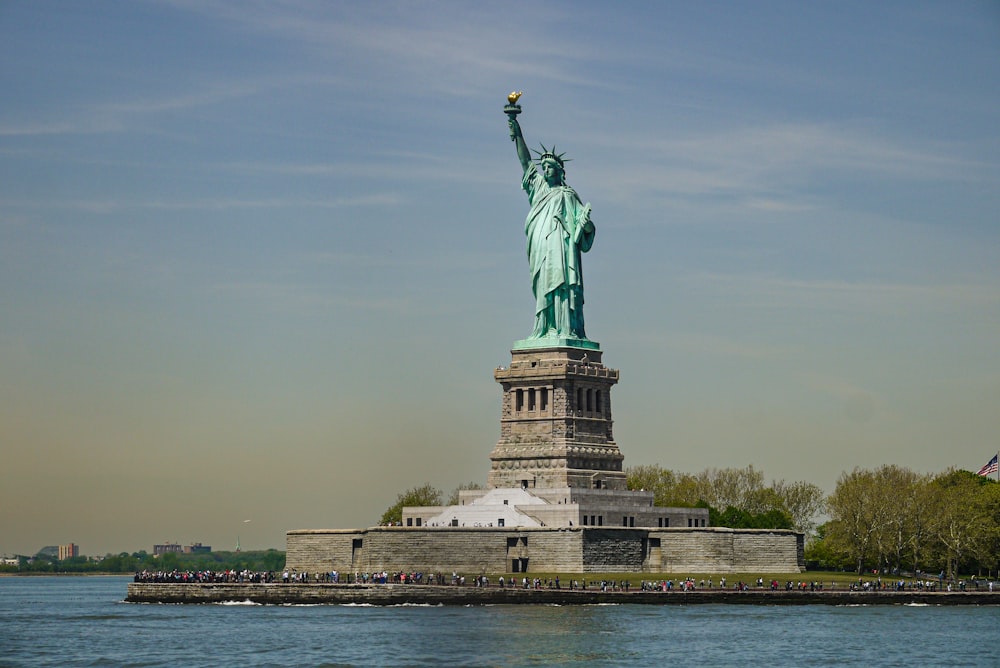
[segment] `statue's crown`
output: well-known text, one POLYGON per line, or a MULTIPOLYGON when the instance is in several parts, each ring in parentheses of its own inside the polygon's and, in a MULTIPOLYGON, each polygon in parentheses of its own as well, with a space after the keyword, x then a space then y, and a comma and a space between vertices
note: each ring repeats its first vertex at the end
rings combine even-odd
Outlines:
POLYGON ((551 148, 546 148, 544 144, 540 144, 542 151, 532 150, 538 155, 537 162, 541 163, 548 158, 558 163, 561 168, 565 169, 565 163, 572 160, 564 157, 566 153, 556 153, 554 144, 551 148))

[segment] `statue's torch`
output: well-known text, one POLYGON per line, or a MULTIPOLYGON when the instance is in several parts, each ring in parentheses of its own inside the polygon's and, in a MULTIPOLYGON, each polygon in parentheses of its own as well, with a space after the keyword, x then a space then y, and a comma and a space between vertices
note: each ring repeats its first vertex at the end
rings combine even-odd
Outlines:
POLYGON ((518 127, 516 119, 517 115, 521 113, 521 107, 516 103, 523 92, 511 92, 508 96, 508 103, 504 108, 504 112, 509 116, 510 136, 512 141, 516 139, 518 127))

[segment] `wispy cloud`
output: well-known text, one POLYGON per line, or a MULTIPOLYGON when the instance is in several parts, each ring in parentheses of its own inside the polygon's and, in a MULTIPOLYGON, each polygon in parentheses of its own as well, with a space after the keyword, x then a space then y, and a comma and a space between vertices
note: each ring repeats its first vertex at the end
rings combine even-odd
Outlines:
MULTIPOLYGON (((283 176, 326 177, 342 177, 354 179, 370 179, 381 183, 408 184, 432 181, 439 184, 468 183, 497 183, 497 171, 504 173, 515 172, 514 168, 504 169, 493 164, 485 168, 473 155, 447 155, 372 149, 364 160, 349 160, 325 162, 298 162, 264 161, 232 162, 213 165, 211 169, 258 174, 270 174, 283 176)), ((509 177, 500 179, 507 185, 512 181, 509 177)))
POLYGON ((212 84, 197 86, 195 90, 185 90, 174 93, 158 94, 121 101, 114 101, 97 104, 92 107, 93 112, 102 116, 107 115, 114 116, 120 114, 146 114, 189 109, 247 97, 258 94, 279 84, 277 81, 266 81, 262 79, 238 82, 229 82, 222 84, 212 84))
POLYGON ((923 181, 927 180, 998 182, 1000 178, 995 167, 964 157, 962 147, 954 145, 902 144, 866 130, 845 125, 797 123, 721 130, 678 139, 657 140, 646 137, 630 137, 626 131, 602 136, 607 149, 635 156, 639 163, 624 174, 608 173, 607 180, 623 192, 655 191, 688 195, 739 195, 774 206, 802 207, 798 202, 787 203, 779 194, 800 191, 805 184, 821 182, 819 175, 825 172, 837 172, 857 178, 861 175, 923 181))
POLYGON ((43 120, 29 120, 7 119, 0 120, 0 136, 15 137, 54 136, 77 134, 102 134, 121 131, 125 128, 118 120, 107 117, 101 117, 91 114, 82 114, 66 112, 66 118, 43 120))
POLYGON ((982 188, 1000 189, 1000 173, 995 164, 985 164, 970 156, 973 152, 965 144, 885 137, 869 128, 827 123, 794 123, 721 129, 672 139, 659 139, 635 135, 627 127, 599 135, 587 174, 617 206, 635 207, 636 203, 673 213, 669 220, 711 219, 713 214, 734 215, 792 213, 853 208, 869 203, 864 197, 833 198, 826 186, 832 181, 881 183, 881 192, 888 198, 893 188, 934 187, 966 188, 980 184, 982 188), (627 169, 621 169, 622 155, 628 156, 627 169))
POLYGON ((458 97, 480 95, 484 81, 523 77, 526 72, 541 80, 599 88, 615 84, 594 79, 574 64, 595 59, 594 50, 566 33, 566 12, 557 8, 533 6, 531 21, 511 21, 510 8, 485 5, 467 5, 455 11, 408 3, 379 3, 366 5, 366 11, 356 11, 356 7, 335 4, 269 3, 231 5, 226 3, 173 1, 168 4, 256 33, 264 33, 306 48, 322 64, 349 62, 356 76, 364 72, 382 75, 365 77, 366 86, 417 89, 425 96, 430 92, 458 97))
POLYGON ((784 213, 795 212, 803 212, 811 210, 815 208, 814 206, 800 201, 785 200, 763 197, 750 197, 741 202, 741 206, 751 209, 767 212, 780 212, 784 213))
POLYGON ((321 199, 311 198, 215 198, 164 200, 160 199, 142 200, 113 199, 93 200, 74 199, 45 201, 35 200, 0 200, 0 206, 24 208, 77 210, 92 213, 108 213, 132 210, 207 210, 212 211, 242 209, 275 209, 312 208, 331 209, 373 206, 397 206, 402 198, 398 193, 384 192, 351 197, 321 199))
POLYGON ((992 284, 985 282, 981 284, 924 284, 855 282, 835 280, 803 280, 769 276, 704 273, 690 276, 686 280, 690 285, 729 295, 736 295, 760 305, 782 307, 861 310, 881 312, 888 308, 912 310, 935 310, 961 308, 990 309, 1000 306, 1000 294, 992 284))
POLYGON ((682 352, 702 354, 717 356, 759 360, 768 359, 786 359, 799 356, 802 351, 790 346, 759 344, 708 334, 674 334, 659 338, 669 347, 682 352))
POLYGON ((411 317, 417 314, 424 314, 436 306, 426 301, 416 301, 405 295, 387 296, 374 294, 370 288, 341 288, 335 292, 328 289, 321 290, 312 285, 282 282, 247 281, 219 283, 208 288, 208 293, 226 298, 253 302, 279 312, 293 312, 308 316, 323 313, 339 312, 346 313, 368 312, 411 317))
POLYGON ((259 79, 239 82, 201 83, 191 83, 189 90, 157 91, 140 96, 118 93, 119 97, 90 103, 82 103, 55 110, 46 110, 47 119, 20 119, 12 118, 0 119, 0 136, 19 137, 84 134, 101 134, 136 131, 136 118, 168 112, 181 111, 245 98, 282 85, 287 85, 287 81, 259 79))
POLYGON ((466 273, 509 264, 512 260, 512 256, 520 254, 513 250, 505 253, 493 252, 466 251, 453 248, 429 249, 419 253, 397 253, 389 254, 382 252, 375 253, 319 252, 306 254, 297 259, 297 264, 310 265, 331 266, 368 271, 383 268, 399 268, 424 272, 441 271, 466 273))
MULTIPOLYGON (((964 179, 971 173, 989 166, 964 158, 955 146, 911 143, 907 145, 889 139, 872 130, 843 124, 792 123, 777 125, 742 128, 696 139, 664 143, 659 147, 666 153, 676 153, 701 160, 708 164, 734 163, 744 167, 755 166, 754 172, 770 172, 781 169, 834 169, 876 173, 907 178, 928 179, 935 178, 964 179)), ((998 176, 979 173, 981 177, 998 176)))

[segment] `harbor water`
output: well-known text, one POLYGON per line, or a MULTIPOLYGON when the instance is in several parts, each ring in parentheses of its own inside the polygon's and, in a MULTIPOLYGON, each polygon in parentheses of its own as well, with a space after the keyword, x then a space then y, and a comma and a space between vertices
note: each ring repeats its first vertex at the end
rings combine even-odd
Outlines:
POLYGON ((238 602, 208 605, 124 604, 128 577, 1 577, 0 582, 0 666, 443 666, 731 666, 737 664, 769 666, 1000 666, 996 640, 1000 626, 1000 606, 909 606, 631 605, 536 606, 512 605, 461 607, 431 606, 264 606, 238 602))

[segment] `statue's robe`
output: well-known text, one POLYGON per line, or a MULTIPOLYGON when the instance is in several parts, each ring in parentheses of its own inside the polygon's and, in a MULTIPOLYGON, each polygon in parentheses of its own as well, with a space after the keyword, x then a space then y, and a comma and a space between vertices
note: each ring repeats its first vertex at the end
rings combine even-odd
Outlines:
POLYGON ((565 336, 585 339, 583 312, 583 283, 581 253, 589 250, 593 244, 595 229, 590 219, 590 206, 583 204, 574 190, 568 186, 549 186, 533 164, 529 162, 521 185, 528 195, 530 208, 525 224, 529 265, 536 304, 535 328, 530 338, 540 338, 548 336, 565 336))

